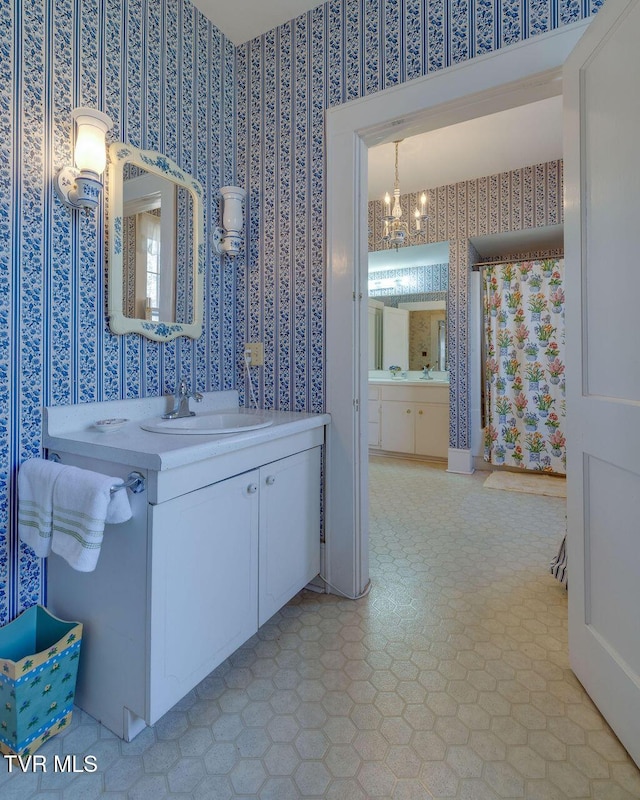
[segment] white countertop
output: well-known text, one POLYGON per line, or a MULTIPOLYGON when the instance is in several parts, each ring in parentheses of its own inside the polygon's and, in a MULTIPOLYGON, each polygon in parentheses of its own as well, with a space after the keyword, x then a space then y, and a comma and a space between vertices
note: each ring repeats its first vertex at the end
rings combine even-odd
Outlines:
POLYGON ((368 382, 375 385, 386 385, 435 386, 440 387, 445 386, 449 386, 449 372, 444 372, 432 371, 430 380, 423 379, 421 371, 406 371, 406 377, 392 378, 388 370, 370 370, 368 376, 368 382))
MULTIPOLYGON (((140 428, 140 421, 160 418, 173 404, 173 397, 161 397, 50 407, 44 408, 43 427, 43 445, 50 451, 60 451, 153 470, 162 471, 196 462, 215 456, 248 448, 294 434, 329 424, 331 415, 278 411, 259 411, 260 415, 274 419, 271 426, 241 433, 227 434, 164 434, 145 431, 140 428), (107 418, 126 418, 130 420, 122 428, 104 433, 93 428, 95 421, 107 418)), ((191 407, 196 413, 208 411, 238 410, 238 395, 236 391, 204 393, 202 403, 191 402, 191 407)))
POLYGON ((375 385, 383 385, 406 386, 437 387, 449 387, 449 381, 443 380, 400 379, 382 378, 369 378, 368 383, 375 385))

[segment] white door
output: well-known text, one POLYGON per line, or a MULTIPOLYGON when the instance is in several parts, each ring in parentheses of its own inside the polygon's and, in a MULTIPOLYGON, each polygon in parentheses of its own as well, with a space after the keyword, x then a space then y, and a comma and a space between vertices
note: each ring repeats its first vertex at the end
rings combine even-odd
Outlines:
POLYGON ((386 306, 383 309, 383 344, 382 348, 383 356, 382 368, 387 369, 393 365, 400 366, 402 370, 408 370, 409 366, 409 311, 402 309, 386 306))
POLYGON ((565 99, 565 247, 567 278, 567 358, 569 617, 569 648, 571 667, 634 760, 640 765, 640 328, 638 319, 640 300, 640 268, 638 264, 638 209, 640 198, 640 171, 638 77, 640 70, 640 0, 608 0, 565 64, 563 88, 565 99))

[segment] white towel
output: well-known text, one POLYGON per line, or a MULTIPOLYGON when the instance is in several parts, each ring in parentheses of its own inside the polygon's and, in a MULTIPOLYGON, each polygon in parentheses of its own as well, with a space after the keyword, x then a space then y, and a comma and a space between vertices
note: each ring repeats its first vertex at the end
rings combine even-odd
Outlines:
POLYGON ((27 461, 20 468, 18 476, 19 502, 19 536, 41 557, 46 557, 52 551, 62 556, 77 570, 87 572, 95 570, 103 537, 105 523, 119 523, 130 519, 132 515, 127 491, 123 488, 111 494, 110 487, 122 483, 122 479, 41 459, 35 458, 27 461))
POLYGON ((124 488, 111 494, 110 487, 122 483, 121 479, 74 467, 68 467, 54 483, 53 494, 52 551, 62 556, 75 570, 89 572, 95 570, 102 543, 105 523, 120 523, 130 519, 132 515, 127 492, 124 488))
POLYGON ((18 495, 19 499, 18 530, 19 536, 35 553, 39 557, 47 557, 51 551, 53 499, 53 488, 57 479, 68 467, 61 464, 39 458, 34 458, 22 463, 18 473, 18 495))

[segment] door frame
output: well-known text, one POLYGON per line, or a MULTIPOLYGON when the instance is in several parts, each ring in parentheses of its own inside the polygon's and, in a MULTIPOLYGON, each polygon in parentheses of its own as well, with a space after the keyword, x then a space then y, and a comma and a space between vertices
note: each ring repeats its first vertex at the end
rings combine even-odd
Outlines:
MULTIPOLYGON (((327 433, 325 539, 323 573, 328 583, 340 593, 352 597, 362 595, 369 582, 368 543, 368 454, 366 404, 367 396, 367 245, 368 213, 367 188, 367 153, 369 147, 561 94, 561 67, 592 19, 587 19, 524 41, 326 111, 326 142, 327 214, 326 342, 326 409, 333 419, 327 433)), ((449 447, 449 471, 471 472, 471 451, 449 447)), ((461 365, 460 386, 467 386, 468 363, 461 365)), ((469 324, 467 315, 466 330, 457 332, 467 340, 469 324)), ((468 415, 469 402, 461 403, 468 415)))

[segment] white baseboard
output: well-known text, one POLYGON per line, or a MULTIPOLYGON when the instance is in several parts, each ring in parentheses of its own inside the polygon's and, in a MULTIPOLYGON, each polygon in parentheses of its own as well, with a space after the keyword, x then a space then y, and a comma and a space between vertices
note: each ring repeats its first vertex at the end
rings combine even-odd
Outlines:
POLYGON ((448 453, 448 472, 463 474, 472 474, 474 471, 473 457, 471 449, 463 449, 449 448, 448 453))

